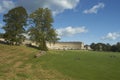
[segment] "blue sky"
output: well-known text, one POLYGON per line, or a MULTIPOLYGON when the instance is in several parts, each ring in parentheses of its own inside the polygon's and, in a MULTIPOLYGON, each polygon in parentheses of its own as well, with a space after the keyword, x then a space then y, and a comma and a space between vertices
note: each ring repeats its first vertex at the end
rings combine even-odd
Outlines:
MULTIPOLYGON (((120 8, 119 3, 120 5, 120 0, 0 0, 0 26, 4 25, 4 23, 2 21, 3 18, 1 17, 9 10, 17 6, 22 6, 26 8, 29 14, 30 13, 34 11, 40 7, 44 7, 43 8, 47 7, 51 9, 53 14, 54 20, 53 26, 57 31, 62 42, 63 41, 81 41, 85 43, 86 44, 90 44, 93 42, 97 43, 98 42, 108 43, 113 44, 120 41, 120 8)), ((0 32, 3 32, 2 28, 1 30, 0 28, 0 32)))

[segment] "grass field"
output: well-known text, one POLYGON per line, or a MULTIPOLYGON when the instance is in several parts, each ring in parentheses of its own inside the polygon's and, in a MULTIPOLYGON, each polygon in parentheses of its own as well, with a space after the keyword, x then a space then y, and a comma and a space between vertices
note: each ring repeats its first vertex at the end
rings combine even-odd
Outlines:
POLYGON ((120 53, 108 52, 102 52, 84 51, 48 51, 47 54, 44 55, 38 58, 34 58, 34 55, 38 53, 39 51, 36 49, 23 46, 11 46, 0 44, 0 80, 120 80, 120 53))

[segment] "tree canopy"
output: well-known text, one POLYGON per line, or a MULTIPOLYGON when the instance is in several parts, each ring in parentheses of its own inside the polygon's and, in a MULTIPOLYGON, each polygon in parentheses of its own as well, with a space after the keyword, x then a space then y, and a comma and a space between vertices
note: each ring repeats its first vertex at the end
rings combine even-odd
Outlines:
POLYGON ((95 43, 97 44, 93 43, 89 46, 95 51, 107 51, 120 52, 120 42, 117 43, 113 45, 111 45, 107 43, 108 44, 100 43, 95 43))
POLYGON ((5 26, 3 28, 5 31, 4 37, 7 42, 11 44, 15 44, 13 43, 17 44, 20 44, 24 39, 25 37, 21 34, 25 32, 24 26, 26 25, 26 21, 28 17, 27 10, 26 12, 25 8, 21 7, 17 7, 15 8, 14 8, 10 10, 9 11, 7 14, 4 14, 3 19, 4 23, 5 21, 5 26))
POLYGON ((44 50, 48 50, 46 44, 46 42, 53 43, 54 43, 58 40, 56 31, 55 30, 52 26, 53 20, 51 12, 48 8, 39 8, 39 9, 32 13, 31 13, 29 17, 31 22, 31 27, 28 32, 29 32, 30 38, 32 41, 37 42, 35 43, 39 45, 39 49, 44 50))

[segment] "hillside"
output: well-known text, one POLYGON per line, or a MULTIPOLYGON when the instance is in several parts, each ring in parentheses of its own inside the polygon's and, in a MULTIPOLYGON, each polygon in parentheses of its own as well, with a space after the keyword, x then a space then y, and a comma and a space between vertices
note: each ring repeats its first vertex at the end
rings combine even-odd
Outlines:
POLYGON ((46 52, 48 53, 38 58, 34 58, 34 55, 38 53, 39 51, 39 50, 32 48, 24 46, 12 46, 0 44, 0 80, 119 80, 120 78, 119 73, 120 75, 120 53, 116 52, 117 53, 111 52, 101 52, 89 51, 71 50, 64 51, 62 50, 53 50, 46 52))
POLYGON ((63 80, 65 80, 66 77, 65 77, 60 73, 54 70, 43 69, 39 63, 40 63, 42 62, 38 62, 37 63, 38 59, 34 58, 34 55, 39 52, 38 50, 31 48, 30 48, 23 46, 12 46, 4 45, 0 44, 0 80, 51 80, 55 79, 60 80, 58 79, 63 80))

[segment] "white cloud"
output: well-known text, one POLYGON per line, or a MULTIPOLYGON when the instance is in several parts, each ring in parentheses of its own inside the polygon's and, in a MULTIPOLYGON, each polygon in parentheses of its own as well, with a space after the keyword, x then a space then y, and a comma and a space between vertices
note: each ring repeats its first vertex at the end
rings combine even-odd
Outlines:
POLYGON ((26 8, 29 12, 34 11, 39 8, 41 7, 46 8, 46 7, 51 9, 54 15, 61 13, 65 10, 68 9, 74 9, 76 7, 80 0, 28 0, 30 1, 26 0, 18 0, 18 3, 17 4, 26 8))
POLYGON ((87 30, 84 26, 82 27, 77 27, 67 26, 69 27, 57 29, 57 34, 58 32, 59 37, 64 36, 72 36, 76 34, 83 33, 87 32, 87 30))
POLYGON ((88 14, 95 13, 96 14, 97 13, 99 9, 104 8, 105 4, 103 3, 98 3, 98 4, 93 6, 92 8, 84 10, 83 13, 88 14))
POLYGON ((15 7, 15 3, 13 1, 7 0, 4 0, 0 1, 0 13, 2 13, 15 7))
POLYGON ((28 11, 28 12, 32 12, 36 10, 41 7, 44 8, 48 8, 52 10, 52 12, 54 15, 64 12, 64 10, 69 9, 70 10, 75 9, 75 8, 80 1, 81 0, 18 0, 15 2, 14 2, 11 0, 0 0, 0 13, 4 13, 4 12, 9 10, 17 6, 21 6, 25 7, 28 11))
POLYGON ((119 38, 120 38, 120 33, 115 32, 111 33, 111 32, 106 35, 107 36, 102 37, 102 39, 115 40, 119 38))

